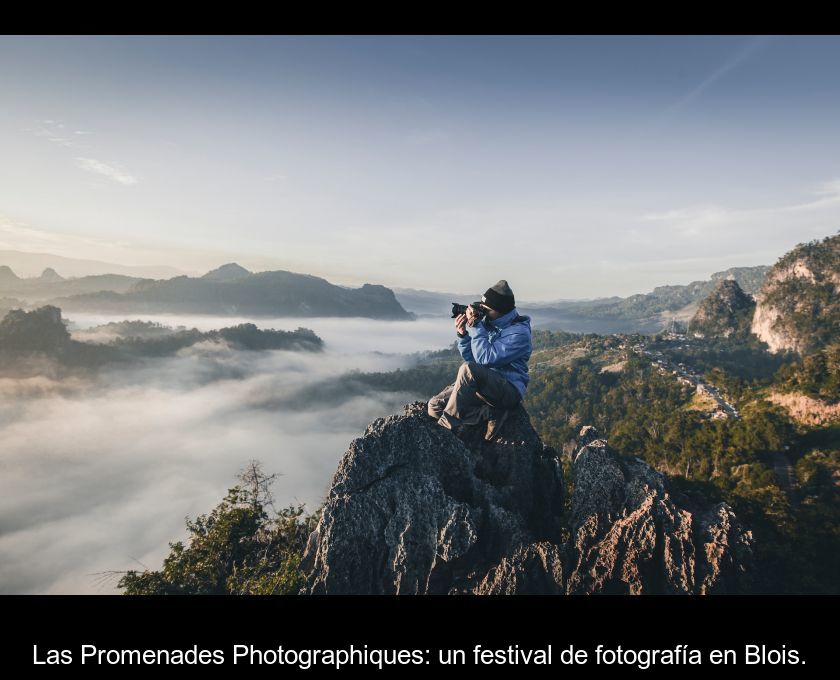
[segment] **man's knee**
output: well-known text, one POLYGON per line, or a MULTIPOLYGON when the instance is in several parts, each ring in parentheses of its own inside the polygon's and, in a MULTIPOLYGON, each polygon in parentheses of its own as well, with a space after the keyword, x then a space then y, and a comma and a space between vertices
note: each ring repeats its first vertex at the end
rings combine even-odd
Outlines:
POLYGON ((459 368, 459 374, 468 377, 474 377, 479 371, 479 364, 474 361, 465 361, 459 368))
POLYGON ((462 380, 467 382, 478 388, 484 387, 488 380, 492 378, 493 371, 486 366, 473 361, 468 361, 461 365, 459 372, 459 376, 462 380))

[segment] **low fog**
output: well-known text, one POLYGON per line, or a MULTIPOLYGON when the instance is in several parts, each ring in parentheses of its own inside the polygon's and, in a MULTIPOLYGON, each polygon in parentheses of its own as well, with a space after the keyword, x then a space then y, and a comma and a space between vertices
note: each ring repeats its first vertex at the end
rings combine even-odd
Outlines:
POLYGON ((160 567, 170 541, 186 539, 184 518, 209 512, 236 482, 236 476, 252 457, 263 461, 265 471, 281 473, 272 488, 276 507, 305 502, 308 512, 317 508, 327 491, 335 467, 352 440, 375 418, 400 411, 403 404, 416 396, 406 393, 369 394, 323 405, 295 401, 296 392, 351 370, 388 371, 411 365, 410 353, 447 347, 455 338, 452 320, 446 316, 409 322, 387 322, 356 318, 252 319, 157 315, 143 316, 69 315, 71 333, 112 321, 139 319, 207 331, 250 321, 262 328, 293 330, 301 326, 313 329, 325 342, 325 353, 281 351, 233 351, 223 343, 205 342, 187 348, 174 357, 145 361, 133 367, 102 371, 88 380, 75 378, 58 382, 45 377, 0 380, 0 440, 3 444, 0 484, 0 593, 114 593, 119 575, 95 576, 99 572, 160 567))

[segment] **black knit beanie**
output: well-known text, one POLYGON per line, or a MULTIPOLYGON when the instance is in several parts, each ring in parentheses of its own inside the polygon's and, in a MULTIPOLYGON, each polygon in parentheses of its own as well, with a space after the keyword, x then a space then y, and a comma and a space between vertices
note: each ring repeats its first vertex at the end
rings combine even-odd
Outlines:
POLYGON ((487 290, 482 298, 483 303, 501 314, 505 314, 513 310, 515 306, 515 302, 513 293, 506 280, 499 280, 496 284, 487 290))

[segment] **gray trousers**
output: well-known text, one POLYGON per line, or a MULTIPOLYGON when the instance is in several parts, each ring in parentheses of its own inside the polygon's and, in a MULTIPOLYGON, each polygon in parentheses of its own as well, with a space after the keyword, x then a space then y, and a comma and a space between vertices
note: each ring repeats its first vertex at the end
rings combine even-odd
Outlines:
POLYGON ((518 405, 521 399, 520 393, 513 384, 496 371, 472 361, 461 364, 455 382, 430 399, 428 403, 428 414, 444 426, 449 427, 460 424, 475 425, 490 418, 493 408, 510 409, 518 405))

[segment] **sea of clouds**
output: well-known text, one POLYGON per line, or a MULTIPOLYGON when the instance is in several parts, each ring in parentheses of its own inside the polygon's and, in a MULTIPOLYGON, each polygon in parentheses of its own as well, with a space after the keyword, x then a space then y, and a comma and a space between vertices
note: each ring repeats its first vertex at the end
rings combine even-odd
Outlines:
POLYGON ((305 502, 308 511, 316 509, 327 492, 335 467, 350 444, 373 419, 397 412, 418 394, 374 392, 330 400, 328 404, 296 402, 295 396, 301 389, 336 378, 349 370, 388 371, 410 366, 413 352, 445 348, 455 339, 452 321, 445 316, 408 321, 378 321, 358 318, 252 319, 223 317, 155 315, 142 316, 68 315, 71 333, 112 321, 139 319, 206 331, 251 321, 259 327, 289 330, 311 327, 325 342, 324 353, 281 351, 239 352, 222 343, 204 342, 185 349, 173 357, 146 360, 129 368, 108 369, 86 378, 55 380, 42 376, 25 379, 0 378, 0 463, 0 593, 115 593, 119 571, 160 567, 169 550, 168 542, 187 538, 184 519, 211 511, 250 459, 260 460, 267 473, 280 473, 272 488, 276 507, 305 502))

